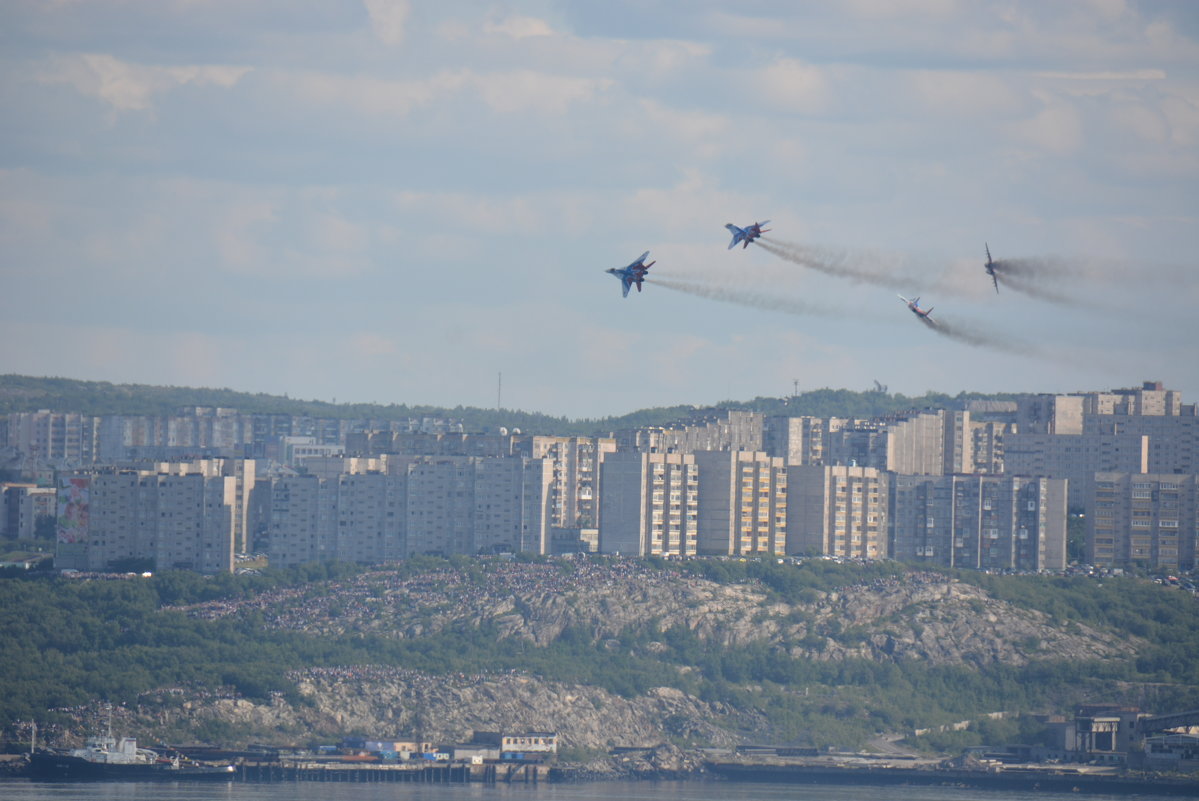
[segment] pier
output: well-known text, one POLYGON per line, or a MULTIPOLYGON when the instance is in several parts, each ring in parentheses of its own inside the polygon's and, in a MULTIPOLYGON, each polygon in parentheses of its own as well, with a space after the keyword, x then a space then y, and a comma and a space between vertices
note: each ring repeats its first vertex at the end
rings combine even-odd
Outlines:
POLYGON ((456 763, 401 764, 391 763, 353 763, 352 762, 298 761, 242 761, 237 765, 236 780, 244 782, 276 782, 299 781, 328 782, 404 782, 454 784, 482 783, 487 784, 513 783, 538 784, 547 779, 548 767, 533 763, 488 763, 478 764, 456 763))

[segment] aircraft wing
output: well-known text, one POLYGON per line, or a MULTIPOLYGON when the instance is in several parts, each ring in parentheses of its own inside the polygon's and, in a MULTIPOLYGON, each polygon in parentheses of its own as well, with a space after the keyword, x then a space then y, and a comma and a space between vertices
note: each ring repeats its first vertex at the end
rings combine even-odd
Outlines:
POLYGON ((630 278, 626 277, 622 277, 622 296, 627 298, 632 282, 630 278))
POLYGON ((649 256, 649 251, 646 251, 636 260, 628 266, 629 269, 636 268, 643 266, 645 259, 649 256))
POLYGON ((998 287, 997 276, 992 270, 991 275, 996 293, 998 293, 998 287))

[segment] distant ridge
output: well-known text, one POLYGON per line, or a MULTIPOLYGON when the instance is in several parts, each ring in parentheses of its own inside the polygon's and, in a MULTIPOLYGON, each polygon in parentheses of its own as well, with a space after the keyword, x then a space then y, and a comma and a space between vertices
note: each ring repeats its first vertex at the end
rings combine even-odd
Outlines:
POLYGON ((955 396, 933 392, 917 397, 882 392, 823 388, 784 398, 759 397, 749 401, 724 401, 711 408, 685 405, 644 409, 618 416, 575 420, 519 410, 367 403, 337 403, 223 389, 128 384, 6 374, 0 376, 0 414, 35 411, 76 412, 91 415, 171 415, 188 406, 225 407, 252 414, 285 414, 344 419, 402 420, 426 417, 462 420, 467 431, 492 430, 502 426, 545 435, 599 435, 626 428, 669 425, 719 410, 755 411, 770 415, 870 418, 913 409, 960 409, 969 401, 1011 400, 1016 394, 959 393, 955 396))

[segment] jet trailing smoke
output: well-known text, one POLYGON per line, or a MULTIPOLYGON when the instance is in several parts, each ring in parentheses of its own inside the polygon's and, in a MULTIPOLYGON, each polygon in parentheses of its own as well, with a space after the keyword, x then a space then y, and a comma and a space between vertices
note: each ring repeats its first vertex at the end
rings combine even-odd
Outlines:
POLYGON ((1081 299, 1046 286, 1045 284, 1079 277, 1083 271, 1081 264, 1060 258, 1051 257, 1033 258, 999 259, 992 262, 998 282, 1004 286, 1031 297, 1062 305, 1080 306, 1085 305, 1081 299))
POLYGON ((658 276, 654 278, 646 277, 644 282, 684 293, 719 301, 765 310, 805 316, 831 316, 838 313, 834 310, 808 303, 795 298, 718 285, 700 283, 658 276))

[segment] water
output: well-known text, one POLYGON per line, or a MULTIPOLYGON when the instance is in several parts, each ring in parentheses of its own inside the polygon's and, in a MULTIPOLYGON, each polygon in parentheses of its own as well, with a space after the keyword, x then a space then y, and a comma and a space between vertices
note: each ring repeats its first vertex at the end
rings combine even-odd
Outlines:
MULTIPOLYGON (((1061 794, 979 790, 944 787, 869 787, 814 785, 750 784, 723 782, 599 782, 576 784, 434 786, 399 783, 337 783, 309 782, 246 783, 102 782, 77 783, 0 780, 0 798, 4 801, 612 801, 833 801, 1043 801, 1059 798, 1071 801, 1111 801, 1117 796, 1080 793, 1061 794)), ((1137 795, 1143 801, 1165 801, 1169 796, 1137 795)))

